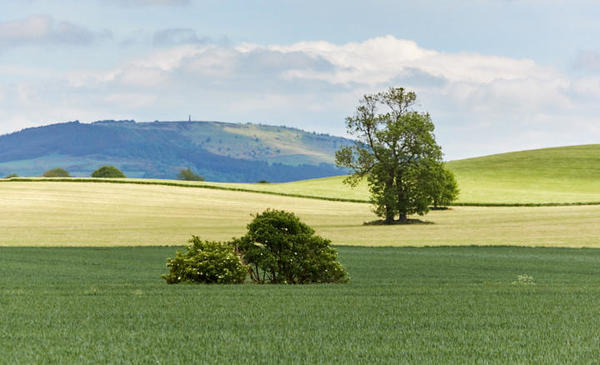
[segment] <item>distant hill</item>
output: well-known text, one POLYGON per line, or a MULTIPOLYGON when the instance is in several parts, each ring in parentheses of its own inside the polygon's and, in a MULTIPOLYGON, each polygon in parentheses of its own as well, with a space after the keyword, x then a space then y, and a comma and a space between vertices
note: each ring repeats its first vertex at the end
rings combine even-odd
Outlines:
POLYGON ((0 136, 0 177, 15 173, 21 176, 39 176, 47 169, 60 167, 69 171, 72 176, 87 176, 101 165, 108 164, 117 166, 129 177, 158 178, 175 178, 180 169, 189 167, 210 181, 251 182, 262 180, 281 182, 345 174, 345 170, 334 167, 334 153, 339 147, 352 143, 350 140, 325 134, 311 133, 290 127, 214 122, 161 122, 139 123, 132 121, 101 121, 89 124, 75 121, 28 129, 0 136))

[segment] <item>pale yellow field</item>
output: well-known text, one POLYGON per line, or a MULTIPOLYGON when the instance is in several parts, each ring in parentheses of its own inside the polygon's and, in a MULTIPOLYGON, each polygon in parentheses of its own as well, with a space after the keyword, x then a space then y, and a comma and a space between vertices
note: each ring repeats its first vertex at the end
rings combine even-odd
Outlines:
POLYGON ((330 239, 337 245, 401 246, 446 245, 520 245, 539 246, 600 247, 600 206, 490 208, 486 207, 457 207, 447 211, 434 211, 422 219, 434 224, 398 226, 363 226, 362 222, 376 219, 368 204, 325 201, 241 192, 193 188, 147 185, 56 182, 13 182, 0 182, 0 246, 103 246, 126 245, 183 245, 193 233, 207 239, 225 240, 243 234, 252 214, 268 208, 285 209, 295 212, 321 235, 330 239))

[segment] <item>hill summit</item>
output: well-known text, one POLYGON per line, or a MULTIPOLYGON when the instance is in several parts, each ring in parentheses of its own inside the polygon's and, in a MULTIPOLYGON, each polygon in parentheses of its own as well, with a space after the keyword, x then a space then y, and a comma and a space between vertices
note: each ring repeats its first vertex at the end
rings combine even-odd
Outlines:
POLYGON ((106 120, 92 123, 68 122, 27 129, 17 132, 0 136, 0 177, 15 173, 21 176, 39 176, 47 169, 59 167, 66 169, 74 176, 89 176, 91 172, 103 165, 115 165, 129 177, 158 178, 174 178, 181 169, 190 168, 210 181, 249 182, 261 181, 281 182, 338 175, 347 172, 334 166, 334 152, 340 147, 353 142, 348 139, 286 127, 247 123, 243 124, 208 121, 143 122, 106 120))

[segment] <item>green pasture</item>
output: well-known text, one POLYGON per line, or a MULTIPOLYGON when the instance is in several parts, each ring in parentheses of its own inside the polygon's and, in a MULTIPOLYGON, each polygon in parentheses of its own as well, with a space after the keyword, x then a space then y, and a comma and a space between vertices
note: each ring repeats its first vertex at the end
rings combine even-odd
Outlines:
MULTIPOLYGON (((456 205, 478 206, 511 205, 564 205, 577 204, 600 205, 600 145, 581 145, 576 146, 552 148, 508 153, 454 161, 450 161, 446 164, 456 175, 460 191, 456 205)), ((239 191, 252 191, 286 196, 309 197, 333 200, 364 202, 369 201, 369 193, 366 181, 361 182, 357 187, 351 187, 343 183, 345 176, 332 177, 283 183, 239 183, 193 182, 173 180, 141 179, 129 179, 120 182, 145 184, 180 185, 239 191)), ((40 178, 25 178, 34 181, 40 178)))
POLYGON ((600 145, 582 145, 576 146, 544 149, 509 153, 455 161, 447 164, 456 174, 461 191, 460 202, 482 202, 499 203, 503 202, 536 203, 600 202, 600 145))
POLYGON ((386 226, 366 226, 362 224, 376 219, 369 204, 308 199, 245 192, 168 186, 78 182, 27 182, 10 181, 0 183, 0 246, 111 246, 134 245, 182 245, 194 234, 206 239, 224 240, 243 235, 247 223, 252 219, 251 215, 269 208, 290 210, 316 229, 317 233, 329 239, 336 245, 396 246, 458 245, 510 245, 533 246, 600 247, 600 208, 595 206, 531 207, 454 207, 450 210, 434 211, 421 218, 426 224, 386 226))
POLYGON ((292 286, 280 285, 166 285, 159 276, 166 271, 165 258, 173 255, 175 249, 166 247, 88 248, 6 248, 0 248, 0 343, 2 364, 141 363, 175 364, 208 363, 228 364, 319 363, 410 363, 414 364, 465 363, 596 363, 600 354, 600 249, 584 249, 490 247, 385 248, 339 247, 340 260, 353 278, 349 284, 292 286), (532 277, 533 284, 517 280, 523 273, 532 277))
MULTIPOLYGON (((600 145, 582 145, 574 146, 515 152, 447 162, 447 166, 455 173, 460 190, 458 204, 484 205, 489 204, 558 204, 581 203, 600 203, 600 145)), ((342 183, 345 176, 335 177, 277 184, 232 184, 214 183, 214 185, 280 193, 357 200, 368 200, 369 194, 366 181, 354 189, 342 183)))

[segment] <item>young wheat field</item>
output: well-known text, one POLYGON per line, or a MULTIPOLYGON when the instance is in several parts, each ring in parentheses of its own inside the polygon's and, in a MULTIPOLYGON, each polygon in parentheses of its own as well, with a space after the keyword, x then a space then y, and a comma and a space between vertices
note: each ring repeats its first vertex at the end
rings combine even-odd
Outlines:
MULTIPOLYGON (((600 206, 588 205, 525 207, 458 206, 430 212, 420 224, 388 226, 362 224, 376 219, 369 204, 334 199, 355 199, 338 177, 285 184, 233 184, 187 183, 151 180, 88 180, 16 179, 0 181, 0 349, 5 363, 255 363, 594 363, 600 356, 600 250, 600 206), (212 240, 224 240, 243 235, 252 215, 269 208, 291 210, 339 248, 340 260, 351 276, 350 284, 293 286, 279 285, 167 285, 160 275, 167 272, 166 260, 193 235, 212 240), (321 196, 335 200, 309 199, 276 194, 321 196), (225 189, 266 190, 269 194, 225 189)), ((531 188, 509 194, 500 203, 584 203, 598 192, 585 193, 597 183, 575 176, 573 196, 541 189, 544 195, 525 199, 531 188)), ((487 185, 462 185, 465 196, 476 197, 487 185)), ((476 201, 484 205, 500 201, 491 193, 486 201, 476 201)))
POLYGON ((159 275, 166 272, 165 259, 175 253, 173 247, 102 248, 5 248, 0 248, 0 344, 3 363, 180 363, 234 363, 239 364, 308 363, 432 363, 594 363, 600 356, 600 250, 502 247, 385 248, 339 247, 340 260, 352 276, 349 284, 291 286, 281 285, 166 285, 159 275))

